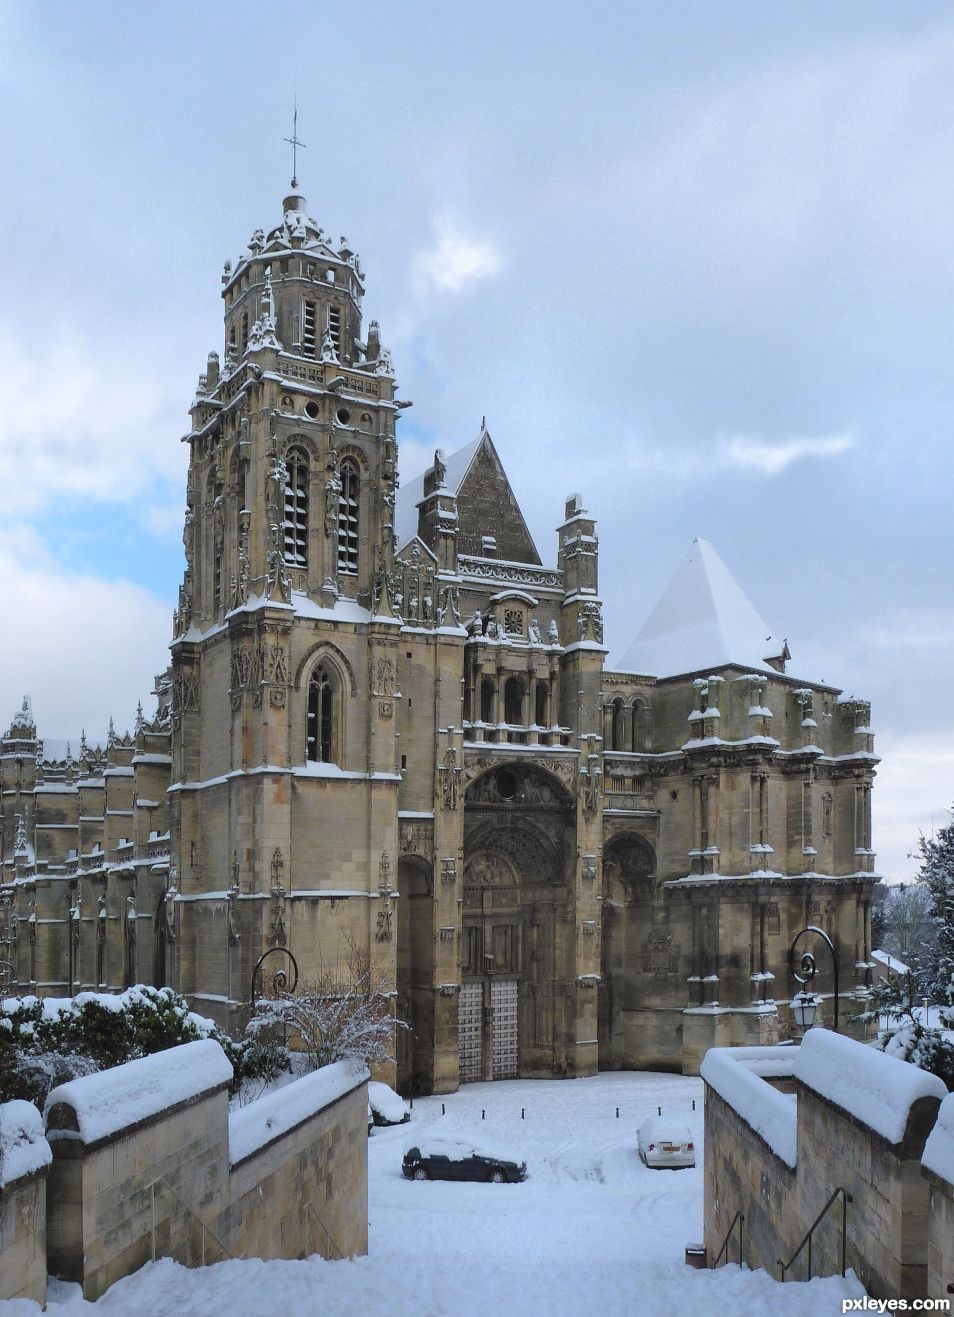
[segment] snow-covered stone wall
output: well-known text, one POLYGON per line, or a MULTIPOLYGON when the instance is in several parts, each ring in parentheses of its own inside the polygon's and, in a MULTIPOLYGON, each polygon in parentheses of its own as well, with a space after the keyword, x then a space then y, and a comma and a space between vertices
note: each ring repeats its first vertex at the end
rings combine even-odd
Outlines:
MULTIPOLYGON (((18 1176, 13 1187, 43 1179, 52 1148, 47 1211, 34 1212, 24 1248, 36 1257, 45 1288, 46 1273, 81 1284, 86 1299, 97 1299, 110 1285, 156 1256, 169 1256, 190 1267, 236 1255, 274 1259, 318 1253, 334 1258, 367 1252, 367 1071, 344 1062, 310 1074, 229 1116, 230 1065, 218 1043, 203 1039, 62 1085, 51 1093, 46 1107, 46 1139, 39 1114, 25 1103, 19 1124, 31 1137, 20 1137, 9 1162, 18 1176)), ((3 1283, 8 1286, 7 1252, 4 1246, 3 1283)))
POLYGON ((928 1244, 928 1293, 932 1296, 945 1297, 954 1292, 954 1092, 942 1102, 936 1123, 927 1141, 922 1162, 923 1172, 929 1183, 928 1244))
POLYGON ((154 1221, 157 1252, 196 1266, 204 1255, 217 1258, 197 1221, 203 1221, 213 1232, 228 1206, 228 1086, 233 1072, 220 1046, 210 1039, 167 1050, 66 1084, 50 1092, 46 1110, 47 1136, 54 1152, 49 1184, 48 1263, 51 1275, 82 1284, 85 1298, 95 1300, 115 1281, 146 1263, 152 1255, 154 1221))
POLYGON ((244 1256, 268 1258, 309 1256, 316 1253, 333 1259, 367 1253, 368 1232, 367 1159, 367 1070, 341 1061, 304 1077, 232 1114, 230 1121, 230 1198, 228 1240, 231 1251, 244 1256))
POLYGON ((0 1301, 17 1298, 32 1299, 43 1306, 46 1302, 46 1180, 52 1153, 43 1132, 42 1117, 33 1105, 22 1100, 0 1104, 0 1261, 0 1301))
MULTIPOLYGON (((706 1084, 705 1195, 706 1244, 712 1261, 737 1210, 745 1214, 743 1259, 778 1276, 833 1193, 841 1187, 851 1196, 847 1214, 847 1261, 873 1297, 939 1297, 928 1289, 928 1185, 921 1174, 921 1157, 946 1090, 941 1080, 844 1036, 817 1028, 796 1048, 712 1049, 703 1062, 702 1074, 706 1084), (779 1092, 794 1080, 794 1093, 779 1092)), ((840 1270, 841 1201, 828 1213, 812 1239, 813 1275, 831 1275, 840 1270)), ((803 1251, 788 1275, 795 1279, 806 1279, 807 1251, 803 1251)))

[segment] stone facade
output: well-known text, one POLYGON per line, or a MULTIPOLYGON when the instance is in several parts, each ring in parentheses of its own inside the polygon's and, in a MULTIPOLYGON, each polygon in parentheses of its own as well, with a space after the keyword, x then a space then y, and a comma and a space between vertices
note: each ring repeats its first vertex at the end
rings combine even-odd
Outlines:
MULTIPOLYGON (((179 987, 199 1009, 233 1030, 244 1026, 253 992, 278 969, 310 979, 346 965, 356 949, 397 989, 397 1008, 413 1028, 402 1038, 396 1078, 406 1091, 449 1091, 466 1079, 589 1074, 601 1068, 647 1066, 692 1071, 713 1042, 770 1042, 787 1034, 788 946, 804 924, 821 924, 837 945, 843 991, 864 991, 870 971, 870 791, 876 765, 867 705, 786 673, 787 645, 762 643, 764 626, 747 603, 754 639, 677 660, 605 662, 596 524, 577 495, 564 502, 554 566, 543 566, 488 430, 398 492, 396 424, 404 404, 375 321, 362 328, 363 272, 352 249, 321 231, 294 189, 275 228, 254 233, 247 252, 223 273, 225 359, 211 353, 191 410, 184 569, 168 671, 157 680, 158 713, 102 747, 59 747, 40 739, 27 701, 0 745, 0 940, 8 975, 21 990, 53 993, 147 981, 179 987)), ((708 548, 691 564, 682 613, 696 612, 692 571, 728 590, 708 548)))

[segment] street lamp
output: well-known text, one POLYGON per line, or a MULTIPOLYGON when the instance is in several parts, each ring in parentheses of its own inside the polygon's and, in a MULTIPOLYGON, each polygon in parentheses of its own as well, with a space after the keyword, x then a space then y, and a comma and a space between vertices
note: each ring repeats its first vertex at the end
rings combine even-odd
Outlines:
POLYGON ((795 995, 790 1005, 791 1013, 798 1028, 804 1032, 813 1027, 816 1017, 818 1002, 818 996, 803 989, 795 995))
POLYGON ((834 997, 833 1002, 833 1029, 837 1033, 839 1020, 839 979, 837 954, 831 938, 821 929, 816 926, 807 926, 796 935, 791 944, 789 955, 789 964, 792 975, 803 986, 791 1002, 790 1007, 795 1023, 804 1031, 814 1026, 819 998, 810 988, 817 973, 817 966, 814 954, 808 950, 802 953, 799 962, 800 972, 795 969, 795 951, 800 939, 809 934, 818 937, 829 949, 832 959, 834 997))

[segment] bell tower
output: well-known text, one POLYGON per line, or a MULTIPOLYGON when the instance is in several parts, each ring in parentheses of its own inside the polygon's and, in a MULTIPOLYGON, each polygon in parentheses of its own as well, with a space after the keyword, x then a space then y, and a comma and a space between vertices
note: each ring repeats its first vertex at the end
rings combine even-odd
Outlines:
POLYGON ((314 978, 351 948, 385 963, 390 955, 390 917, 379 940, 369 930, 369 899, 391 902, 389 870, 397 849, 397 745, 393 722, 377 717, 371 689, 389 711, 396 687, 397 622, 391 612, 387 580, 393 565, 397 401, 392 363, 374 320, 363 330, 364 281, 359 258, 344 237, 335 242, 311 216, 295 178, 275 227, 255 230, 239 261, 224 263, 224 354, 210 353, 192 405, 184 540, 186 564, 173 635, 172 855, 177 859, 170 898, 176 913, 170 982, 210 1000, 209 1013, 237 1025, 257 960, 266 950, 293 945, 301 973, 314 978), (326 901, 324 890, 348 894, 326 901), (227 947, 216 930, 229 927, 227 947))

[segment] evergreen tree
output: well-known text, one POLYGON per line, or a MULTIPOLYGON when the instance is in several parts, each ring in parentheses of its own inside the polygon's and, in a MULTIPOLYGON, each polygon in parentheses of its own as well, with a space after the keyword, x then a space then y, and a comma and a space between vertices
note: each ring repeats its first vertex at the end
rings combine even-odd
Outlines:
POLYGON ((921 837, 919 843, 923 863, 918 878, 930 893, 935 931, 935 945, 932 960, 930 989, 935 1000, 942 1004, 942 1018, 949 1027, 954 1027, 954 823, 949 823, 930 838, 921 837))
POLYGON ((864 1022, 883 1026, 872 1045, 888 1054, 939 1076, 950 1090, 954 1091, 954 1046, 941 1029, 928 1026, 919 1003, 915 978, 911 973, 904 975, 893 975, 875 985, 868 999, 867 1009, 856 1018, 864 1022))

